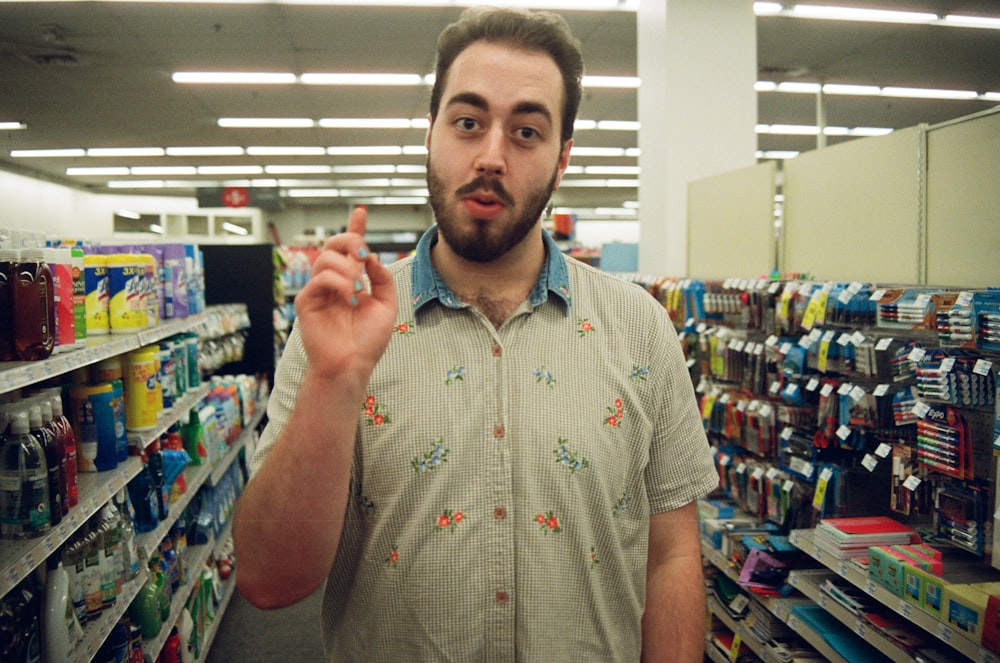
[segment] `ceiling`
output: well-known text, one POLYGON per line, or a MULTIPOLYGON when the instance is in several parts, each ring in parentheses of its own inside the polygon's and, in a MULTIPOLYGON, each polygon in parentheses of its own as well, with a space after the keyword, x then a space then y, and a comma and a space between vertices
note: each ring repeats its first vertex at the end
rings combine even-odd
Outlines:
MULTIPOLYGON (((0 2, 0 120, 27 121, 27 130, 0 131, 0 167, 96 191, 109 191, 109 181, 172 180, 188 183, 182 188, 113 189, 117 192, 193 196, 196 186, 219 186, 247 179, 214 175, 170 176, 67 176, 67 168, 189 166, 408 165, 418 173, 348 175, 337 173, 281 175, 283 188, 290 177, 302 183, 383 193, 373 182, 350 182, 351 178, 398 178, 413 189, 421 187, 423 154, 384 157, 333 156, 129 157, 13 158, 10 150, 74 148, 209 146, 421 146, 423 129, 247 129, 218 127, 219 117, 363 118, 424 118, 430 89, 423 87, 340 87, 305 85, 182 85, 170 80, 173 71, 369 72, 430 73, 433 67, 433 46, 438 32, 460 12, 460 8, 336 7, 279 3, 221 4, 109 2, 0 2)), ((913 26, 758 16, 758 80, 881 85, 1000 92, 1000 30, 913 26)), ((998 102, 825 95, 825 112, 828 126, 901 128, 940 122, 985 110, 998 102)), ((588 75, 636 76, 636 13, 615 10, 602 12, 563 12, 584 47, 588 75)), ((758 93, 759 124, 816 125, 816 95, 762 92, 758 93)), ((1000 16, 997 0, 855 0, 826 0, 824 4, 1000 16)), ((636 90, 591 89, 585 95, 579 118, 591 120, 637 120, 636 90)), ((570 187, 573 179, 595 179, 595 174, 568 175, 555 203, 574 207, 616 206, 638 197, 635 187, 570 187)), ((636 131, 577 131, 576 146, 636 148, 636 131)), ((817 137, 758 134, 758 149, 803 151, 816 148, 817 137)), ((575 167, 638 166, 637 158, 573 156, 575 167)), ((314 198, 284 198, 286 205, 318 204, 314 198)), ((635 174, 596 177, 635 179, 635 174)), ((847 139, 830 136, 828 145, 847 139)))

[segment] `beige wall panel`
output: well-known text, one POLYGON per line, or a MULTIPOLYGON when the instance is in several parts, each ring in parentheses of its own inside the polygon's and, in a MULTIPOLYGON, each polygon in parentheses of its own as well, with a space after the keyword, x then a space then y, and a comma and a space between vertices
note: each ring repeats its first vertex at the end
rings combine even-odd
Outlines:
POLYGON ((733 277, 752 278, 767 276, 775 265, 774 204, 776 169, 774 162, 770 162, 691 182, 688 186, 688 234, 687 276, 709 279, 733 277))
POLYGON ((920 157, 924 130, 914 127, 883 136, 861 139, 806 153, 785 162, 784 173, 785 216, 782 243, 782 269, 787 272, 805 272, 820 280, 861 281, 884 283, 918 283, 919 277, 918 262, 921 194, 919 184, 920 157))
POLYGON ((931 128, 928 133, 927 235, 927 284, 978 287, 1000 285, 1000 108, 999 111, 973 117, 963 121, 931 128))

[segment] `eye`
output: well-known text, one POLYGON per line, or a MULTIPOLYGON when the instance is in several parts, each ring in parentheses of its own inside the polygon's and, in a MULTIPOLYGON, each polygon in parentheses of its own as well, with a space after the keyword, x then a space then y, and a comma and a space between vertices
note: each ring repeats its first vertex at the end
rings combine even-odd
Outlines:
POLYGON ((540 133, 535 129, 531 127, 521 127, 514 132, 519 139, 527 141, 538 140, 540 137, 540 133))
POLYGON ((469 117, 459 117, 454 124, 461 131, 473 131, 479 128, 479 122, 473 118, 469 117))

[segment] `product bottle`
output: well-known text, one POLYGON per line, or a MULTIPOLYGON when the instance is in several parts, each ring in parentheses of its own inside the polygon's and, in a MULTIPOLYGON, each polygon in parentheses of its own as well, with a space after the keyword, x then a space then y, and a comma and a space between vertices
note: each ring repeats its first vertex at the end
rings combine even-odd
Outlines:
POLYGON ((208 453, 204 443, 204 430, 200 420, 199 412, 197 407, 190 409, 187 423, 183 429, 183 437, 185 449, 190 456, 192 465, 201 465, 207 461, 208 457, 208 453))
POLYGON ((49 477, 44 450, 30 433, 28 411, 23 407, 13 410, 9 432, 0 453, 0 534, 5 538, 27 538, 42 535, 50 529, 49 477))
POLYGON ((124 572, 124 579, 127 583, 137 576, 141 568, 141 562, 136 538, 136 534, 127 499, 127 490, 123 488, 118 495, 119 509, 121 516, 121 542, 120 547, 122 554, 122 561, 124 572))
POLYGON ((49 391, 49 400, 52 411, 54 428, 59 432, 65 452, 66 493, 66 502, 69 508, 77 506, 79 499, 77 447, 76 434, 69 420, 64 414, 62 398, 58 387, 49 391))
POLYGON ((74 318, 75 342, 76 347, 82 347, 86 345, 87 331, 86 306, 86 289, 84 255, 82 248, 73 247, 70 249, 71 261, 72 295, 74 318))
POLYGON ((49 522, 53 525, 57 525, 62 522, 62 492, 63 478, 67 473, 58 471, 60 467, 65 467, 66 459, 66 452, 64 448, 60 458, 59 449, 51 429, 45 426, 45 421, 42 417, 42 410, 41 401, 36 400, 29 406, 28 417, 29 433, 38 441, 45 453, 45 464, 48 469, 49 481, 49 522))
POLYGON ((100 553, 100 581, 102 601, 102 609, 108 609, 115 603, 120 586, 123 566, 118 555, 119 538, 116 532, 116 519, 111 510, 110 504, 105 504, 98 516, 97 530, 100 553))
POLYGON ((15 348, 19 358, 23 360, 37 360, 49 357, 54 349, 55 341, 55 315, 52 273, 43 258, 44 254, 42 249, 25 248, 20 250, 20 256, 17 264, 13 302, 17 314, 14 318, 15 348))
POLYGON ((16 277, 16 266, 18 259, 18 251, 10 249, 0 249, 0 361, 11 361, 17 358, 14 342, 15 337, 14 326, 14 306, 13 295, 16 277))
POLYGON ((55 313, 55 345, 54 352, 63 352, 76 346, 75 318, 73 295, 72 261, 70 250, 66 248, 45 248, 43 253, 52 273, 55 313))
POLYGON ((76 619, 82 626, 87 620, 87 613, 85 596, 83 543, 80 538, 76 537, 65 545, 63 552, 63 564, 69 579, 69 592, 76 619))
POLYGON ((82 629, 76 619, 69 593, 69 579, 58 553, 47 558, 47 568, 42 625, 43 637, 41 657, 42 663, 62 663, 69 659, 72 643, 82 635, 82 629))
POLYGON ((83 543, 84 569, 82 576, 83 581, 87 614, 87 620, 91 621, 99 617, 103 609, 103 600, 101 584, 101 550, 98 533, 92 526, 84 536, 83 543))

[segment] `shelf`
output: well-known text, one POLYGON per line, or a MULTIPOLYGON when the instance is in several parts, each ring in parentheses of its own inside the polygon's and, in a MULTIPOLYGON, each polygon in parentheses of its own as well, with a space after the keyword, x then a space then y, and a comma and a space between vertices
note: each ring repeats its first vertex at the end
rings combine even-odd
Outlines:
POLYGON ((852 584, 861 589, 881 603, 956 650, 968 658, 979 663, 1000 663, 998 656, 947 623, 942 621, 934 615, 908 602, 869 578, 866 572, 856 565, 844 560, 835 559, 830 555, 825 553, 814 544, 812 530, 793 530, 789 538, 790 542, 852 584))
POLYGON ((183 332, 191 331, 206 321, 205 313, 174 320, 136 333, 119 335, 107 335, 88 338, 86 347, 56 354, 44 360, 25 362, 0 362, 0 394, 12 392, 22 388, 128 352, 183 332))
POLYGON ((125 487, 129 481, 140 473, 143 464, 139 458, 131 456, 115 469, 103 472, 78 474, 79 502, 65 515, 60 523, 43 536, 33 539, 19 540, 5 539, 0 542, 0 597, 7 593, 39 566, 95 514, 99 511, 110 498, 125 487))
POLYGON ((88 621, 85 627, 83 636, 74 646, 71 652, 69 660, 79 663, 89 663, 96 656, 97 652, 121 617, 127 610, 131 603, 146 581, 146 571, 141 571, 136 577, 124 585, 114 604, 101 612, 100 616, 94 621, 88 621))
POLYGON ((708 610, 722 621, 730 630, 744 644, 761 658, 765 657, 767 648, 765 643, 748 627, 744 624, 742 619, 738 620, 730 616, 718 598, 710 595, 707 600, 708 610))

